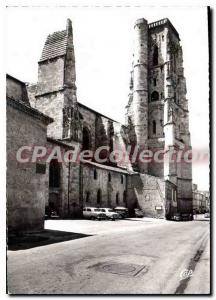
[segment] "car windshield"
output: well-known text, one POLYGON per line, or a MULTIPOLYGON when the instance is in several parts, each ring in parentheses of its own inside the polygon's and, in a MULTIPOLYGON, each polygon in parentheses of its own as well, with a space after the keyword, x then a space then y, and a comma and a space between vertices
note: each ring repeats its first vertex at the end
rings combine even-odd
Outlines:
POLYGON ((108 212, 115 212, 113 210, 109 209, 108 212))
POLYGON ((95 212, 100 212, 100 209, 94 209, 95 212))

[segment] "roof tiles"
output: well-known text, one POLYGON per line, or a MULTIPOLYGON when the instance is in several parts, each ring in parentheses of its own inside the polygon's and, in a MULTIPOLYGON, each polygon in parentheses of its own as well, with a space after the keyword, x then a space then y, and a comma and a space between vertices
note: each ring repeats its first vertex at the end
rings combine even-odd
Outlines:
POLYGON ((41 57, 40 62, 60 56, 64 55, 66 54, 67 44, 67 34, 66 30, 62 30, 64 31, 53 32, 55 33, 48 35, 42 53, 41 57))

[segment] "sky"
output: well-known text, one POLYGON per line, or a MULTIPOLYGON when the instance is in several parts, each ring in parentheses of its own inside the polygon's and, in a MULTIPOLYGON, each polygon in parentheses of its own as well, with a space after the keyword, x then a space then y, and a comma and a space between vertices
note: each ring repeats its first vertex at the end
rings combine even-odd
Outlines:
MULTIPOLYGON (((108 8, 102 7, 57 7, 7 7, 6 12, 6 71, 11 75, 25 82, 36 83, 38 67, 37 63, 40 57, 44 43, 48 34, 56 31, 65 29, 67 17, 72 20, 74 40, 77 81, 76 79, 78 101, 124 124, 125 108, 128 100, 129 84, 133 47, 133 26, 137 18, 145 18, 149 23, 163 18, 168 17, 179 33, 183 49, 184 67, 187 86, 187 97, 189 101, 191 141, 193 149, 197 151, 208 151, 209 145, 209 111, 208 52, 208 42, 207 11, 206 7, 176 7, 145 6, 137 8, 113 7, 108 8)), ((209 190, 209 167, 207 162, 193 163, 193 182, 198 184, 199 190, 209 190)))

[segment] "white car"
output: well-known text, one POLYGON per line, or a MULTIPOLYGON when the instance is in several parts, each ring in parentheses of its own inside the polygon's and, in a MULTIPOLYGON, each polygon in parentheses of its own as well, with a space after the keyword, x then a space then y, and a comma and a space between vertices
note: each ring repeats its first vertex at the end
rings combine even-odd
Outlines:
POLYGON ((107 218, 114 221, 120 217, 118 213, 114 212, 111 208, 100 208, 100 211, 103 213, 105 213, 107 218))
POLYGON ((107 214, 102 213, 100 209, 99 208, 91 207, 84 207, 83 210, 83 214, 84 218, 85 218, 93 220, 105 220, 107 218, 106 215, 107 214))

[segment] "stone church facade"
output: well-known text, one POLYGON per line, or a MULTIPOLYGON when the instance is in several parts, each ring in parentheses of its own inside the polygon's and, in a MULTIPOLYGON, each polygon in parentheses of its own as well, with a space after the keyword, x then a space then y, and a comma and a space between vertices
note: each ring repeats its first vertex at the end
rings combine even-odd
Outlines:
POLYGON ((130 84, 129 100, 126 109, 126 124, 121 124, 96 111, 78 102, 76 92, 76 75, 72 23, 68 19, 66 30, 55 32, 47 37, 38 66, 38 83, 26 86, 28 102, 31 108, 39 113, 48 117, 46 142, 42 144, 52 148, 58 145, 63 152, 76 149, 97 151, 98 147, 110 147, 105 156, 106 160, 103 164, 89 159, 59 163, 56 159, 46 162, 46 172, 40 176, 44 177, 44 208, 50 206, 62 217, 74 218, 82 216, 82 210, 84 206, 110 207, 121 206, 128 207, 131 214, 136 207, 143 210, 145 216, 168 218, 175 212, 192 211, 192 182, 191 163, 184 164, 170 161, 169 159, 174 150, 185 149, 191 149, 188 116, 188 101, 186 97, 186 86, 184 74, 182 50, 178 33, 169 20, 165 19, 150 24, 144 19, 139 19, 134 25, 134 51, 130 84), (125 153, 130 146, 133 153, 137 148, 139 153, 143 150, 150 150, 154 152, 165 149, 167 160, 146 162, 126 160, 108 160, 109 154, 113 151, 121 150, 125 153))

